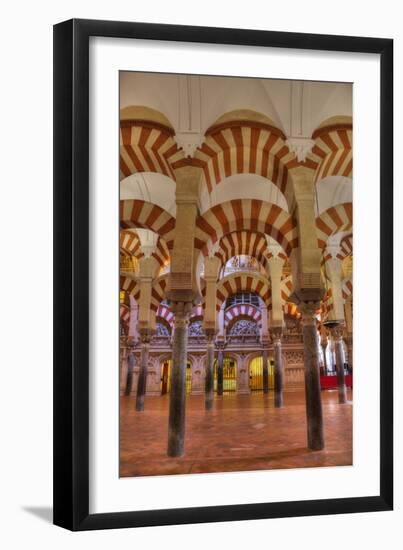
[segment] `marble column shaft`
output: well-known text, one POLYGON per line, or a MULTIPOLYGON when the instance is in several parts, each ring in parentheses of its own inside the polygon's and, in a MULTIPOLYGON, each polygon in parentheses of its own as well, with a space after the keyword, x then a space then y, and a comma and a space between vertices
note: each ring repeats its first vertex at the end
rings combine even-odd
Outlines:
POLYGON ((133 374, 135 362, 134 354, 130 351, 128 354, 127 359, 127 363, 128 365, 126 382, 125 391, 125 396, 129 396, 131 394, 133 385, 133 374))
POLYGON ((173 342, 171 380, 169 410, 168 439, 168 446, 167 455, 173 457, 181 457, 184 453, 185 426, 186 386, 187 349, 188 339, 188 325, 190 310, 186 312, 176 309, 175 312, 175 329, 173 342))
POLYGON ((321 450, 325 447, 323 424, 323 418, 320 381, 320 374, 317 347, 317 331, 315 313, 320 303, 304 303, 299 306, 302 313, 304 353, 305 387, 306 405, 307 428, 308 448, 312 450, 321 450))
POLYGON ((136 411, 144 411, 144 402, 146 390, 147 375, 149 355, 150 337, 148 333, 141 333, 141 349, 140 366, 137 387, 136 401, 135 405, 136 411))
POLYGON ((275 407, 279 408, 283 406, 283 377, 282 354, 281 335, 281 331, 273 331, 274 360, 274 403, 275 407))
POLYGON ((337 376, 338 396, 338 400, 339 404, 343 404, 347 402, 347 393, 345 381, 344 366, 344 354, 342 336, 343 338, 343 328, 341 324, 331 329, 332 335, 334 339, 336 360, 336 372, 337 376))
POLYGON ((205 373, 205 409, 210 411, 213 407, 214 389, 214 335, 207 334, 208 341, 207 346, 205 373))
POLYGON ((217 395, 222 395, 223 393, 223 351, 222 349, 218 349, 217 358, 217 395))
POLYGON ((328 374, 328 370, 327 353, 327 342, 323 342, 322 340, 321 347, 322 345, 323 355, 324 373, 326 375, 328 374))
POLYGON ((268 353, 267 349, 264 348, 262 352, 263 375, 263 390, 264 394, 268 394, 269 392, 269 382, 268 361, 268 353))

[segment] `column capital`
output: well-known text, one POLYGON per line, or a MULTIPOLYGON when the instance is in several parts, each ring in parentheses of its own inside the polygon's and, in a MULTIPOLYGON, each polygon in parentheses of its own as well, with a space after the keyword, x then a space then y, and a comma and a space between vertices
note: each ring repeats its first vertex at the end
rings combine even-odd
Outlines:
POLYGON ((281 344, 282 333, 283 333, 282 327, 278 326, 279 327, 271 327, 270 330, 272 340, 274 345, 278 345, 281 344))
POLYGON ((342 323, 338 323, 333 326, 329 327, 330 332, 335 341, 341 341, 343 337, 344 331, 344 324, 342 323))
POLYGON ((306 302, 300 302, 298 305, 299 310, 301 311, 302 317, 302 321, 304 325, 316 325, 316 313, 320 306, 320 301, 308 301, 306 302))
POLYGON ((226 342, 222 340, 216 340, 215 345, 218 351, 223 351, 226 345, 226 342))
POLYGON ((153 336, 154 332, 152 329, 148 328, 141 328, 139 331, 140 339, 142 344, 149 344, 152 336, 153 336))
POLYGON ((188 325, 193 306, 192 302, 184 302, 171 302, 171 308, 175 315, 175 328, 184 327, 188 325))
POLYGON ((214 344, 214 340, 216 336, 216 330, 214 329, 209 328, 205 329, 206 338, 208 342, 208 344, 214 344))

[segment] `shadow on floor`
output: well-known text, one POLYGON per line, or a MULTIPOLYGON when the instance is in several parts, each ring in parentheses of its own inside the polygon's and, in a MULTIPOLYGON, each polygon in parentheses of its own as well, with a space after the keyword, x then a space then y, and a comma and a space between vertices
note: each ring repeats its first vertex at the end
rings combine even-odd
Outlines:
POLYGON ((28 506, 25 506, 21 508, 26 512, 31 514, 44 521, 48 523, 53 523, 53 508, 51 507, 28 506))

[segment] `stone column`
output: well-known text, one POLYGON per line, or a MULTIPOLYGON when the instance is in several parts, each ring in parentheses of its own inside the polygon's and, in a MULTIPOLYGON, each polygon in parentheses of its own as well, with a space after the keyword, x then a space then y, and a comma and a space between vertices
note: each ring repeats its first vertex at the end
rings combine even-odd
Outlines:
POLYGON ((343 340, 342 342, 343 334, 343 324, 338 324, 331 328, 331 333, 334 339, 336 360, 337 385, 338 387, 338 403, 343 404, 347 402, 347 394, 345 381, 344 366, 344 359, 343 340))
POLYGON ((271 330, 273 342, 274 352, 274 403, 275 407, 279 408, 283 406, 283 377, 282 354, 282 348, 281 344, 282 328, 280 327, 273 327, 271 330))
POLYGON ((144 401, 146 390, 147 375, 149 355, 149 351, 151 334, 150 330, 146 329, 140 329, 141 348, 140 365, 137 387, 136 401, 135 405, 136 411, 144 411, 144 401))
POLYGON ((126 386, 127 380, 128 365, 127 356, 126 338, 122 337, 120 339, 119 355, 120 373, 119 385, 120 391, 124 394, 126 386))
POLYGON ((346 299, 345 306, 345 313, 346 329, 347 333, 346 337, 346 341, 348 352, 348 358, 349 368, 352 369, 353 363, 353 318, 352 301, 352 297, 350 296, 346 299))
POLYGON ((175 315, 175 328, 172 354, 171 381, 169 411, 168 438, 168 446, 167 455, 173 457, 181 457, 184 453, 185 423, 186 387, 187 347, 188 341, 188 325, 192 307, 192 303, 181 302, 174 304, 173 308, 175 315))
POLYGON ((206 333, 208 343, 207 344, 206 362, 205 369, 205 409, 210 411, 213 407, 214 389, 214 342, 215 332, 213 331, 207 330, 206 333))
POLYGON ((263 393, 268 395, 269 391, 269 382, 268 361, 268 352, 267 347, 264 347, 262 353, 263 373, 263 393))
POLYGON ((319 364, 317 349, 317 332, 315 312, 319 307, 319 302, 303 302, 299 304, 299 308, 302 314, 303 331, 304 353, 305 387, 308 446, 310 450, 319 450, 323 449, 325 444, 324 440, 323 419, 321 396, 319 364))
POLYGON ((132 350, 130 350, 127 357, 127 375, 124 395, 127 396, 131 395, 133 384, 133 374, 135 363, 135 359, 134 354, 132 350))
POLYGON ((321 345, 323 353, 324 370, 324 374, 327 375, 328 373, 327 354, 327 349, 328 343, 326 338, 326 340, 322 339, 321 341, 321 345))
POLYGON ((218 349, 217 358, 217 395, 221 396, 222 394, 223 396, 223 355, 224 343, 222 342, 217 342, 216 345, 218 349))

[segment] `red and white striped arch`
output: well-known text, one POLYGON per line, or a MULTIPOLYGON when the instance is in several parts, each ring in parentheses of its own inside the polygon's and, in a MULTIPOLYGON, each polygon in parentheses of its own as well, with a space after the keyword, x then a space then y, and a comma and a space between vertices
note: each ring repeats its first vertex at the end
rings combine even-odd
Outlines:
POLYGON ((344 203, 330 208, 323 212, 320 216, 316 218, 316 224, 318 236, 318 246, 321 248, 325 248, 329 237, 339 232, 352 230, 352 203, 344 203))
POLYGON ((237 305, 234 305, 225 310, 224 321, 225 326, 229 325, 234 320, 239 317, 243 318, 248 317, 255 321, 260 327, 262 316, 260 310, 251 304, 241 304, 237 305))
POLYGON ((352 234, 348 234, 350 235, 347 235, 341 240, 340 245, 340 251, 337 257, 342 260, 347 257, 352 255, 353 251, 353 238, 352 234))
MULTIPOLYGON (((289 184, 289 169, 299 164, 296 157, 285 144, 285 136, 280 130, 267 124, 251 121, 232 121, 216 125, 207 130, 205 140, 201 147, 197 149, 192 163, 199 166, 203 169, 204 182, 209 194, 224 178, 243 173, 258 174, 273 182, 283 194, 287 194, 287 188, 289 184)), ((181 161, 172 164, 174 168, 182 165, 181 161)))
POLYGON ((222 265, 223 265, 234 256, 240 255, 244 254, 256 258, 265 268, 267 265, 267 258, 265 254, 267 251, 267 242, 264 234, 250 231, 235 231, 224 236, 220 239, 218 251, 214 255, 220 259, 222 265))
POLYGON ((171 165, 184 157, 184 153, 178 147, 174 139, 174 131, 170 128, 161 124, 140 120, 125 120, 120 122, 120 176, 121 180, 137 172, 155 172, 160 173, 175 179, 174 172, 171 165))
POLYGON ((120 225, 122 229, 134 228, 139 227, 149 229, 160 235, 166 242, 168 249, 172 249, 173 245, 175 222, 175 218, 166 211, 157 205, 136 199, 137 200, 120 200, 120 225))
POLYGON ((164 319, 172 328, 173 326, 175 317, 173 312, 167 307, 164 305, 160 304, 157 311, 157 319, 159 318, 164 319))
MULTIPOLYGON (((139 259, 143 257, 144 255, 141 249, 141 243, 137 234, 133 229, 132 231, 126 230, 120 230, 120 252, 126 256, 134 256, 139 259)), ((170 259, 170 256, 168 248, 164 240, 160 236, 157 242, 155 251, 152 255, 161 267, 166 266, 170 259)))
POLYGON ((202 250, 206 256, 208 252, 208 241, 215 243, 226 234, 238 231, 251 231, 257 233, 268 234, 282 246, 286 255, 289 255, 294 247, 298 246, 297 225, 296 220, 277 205, 254 199, 235 199, 215 206, 196 219, 195 248, 202 250))
POLYGON ((202 305, 197 305, 195 306, 194 307, 191 315, 191 319, 193 317, 203 317, 204 314, 203 307, 202 305))
POLYGON ((130 231, 124 230, 120 230, 120 251, 123 255, 130 256, 134 256, 138 258, 143 256, 141 249, 141 243, 139 238, 135 230, 130 231))
POLYGON ((323 179, 330 176, 338 176, 351 177, 353 157, 352 148, 352 124, 338 124, 318 129, 314 132, 312 138, 316 142, 306 162, 307 165, 316 170, 315 175, 315 182, 318 183, 323 179))
POLYGON ((342 285, 342 293, 343 299, 347 299, 348 297, 352 295, 353 289, 353 283, 352 276, 350 276, 343 280, 342 285))
POLYGON ((292 278, 291 275, 289 275, 281 281, 281 286, 280 284, 281 292, 281 297, 284 302, 287 302, 292 292, 293 288, 292 278))
POLYGON ((165 299, 165 296, 167 288, 168 278, 168 273, 159 277, 153 282, 151 294, 151 300, 150 309, 157 312, 161 302, 165 299))
POLYGON ((125 276, 120 276, 120 290, 126 292, 130 295, 132 295, 138 302, 140 295, 140 283, 138 278, 133 278, 125 276))
POLYGON ((121 304, 120 307, 120 319, 123 323, 128 324, 130 320, 130 309, 127 305, 123 304, 121 304))
POLYGON ((283 312, 285 315, 289 315, 297 318, 301 317, 301 313, 300 313, 296 304, 290 302, 286 302, 283 306, 283 312))
POLYGON ((271 290, 268 282, 265 278, 258 274, 254 274, 242 272, 238 272, 225 277, 217 284, 216 299, 216 308, 218 312, 226 299, 235 294, 242 292, 253 292, 260 296, 267 307, 271 307, 271 290))

